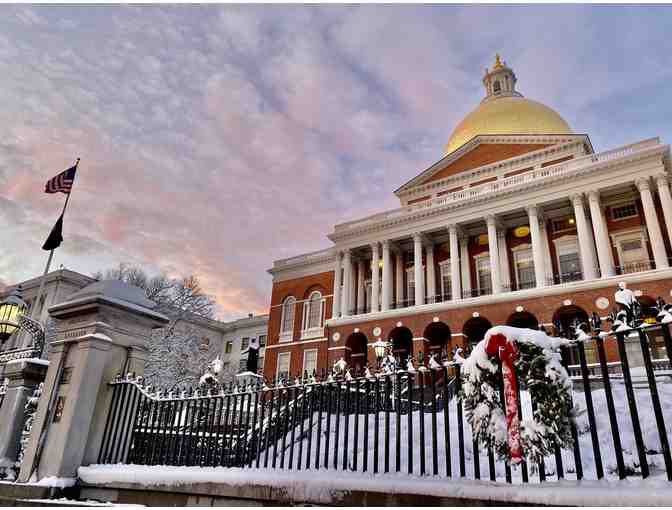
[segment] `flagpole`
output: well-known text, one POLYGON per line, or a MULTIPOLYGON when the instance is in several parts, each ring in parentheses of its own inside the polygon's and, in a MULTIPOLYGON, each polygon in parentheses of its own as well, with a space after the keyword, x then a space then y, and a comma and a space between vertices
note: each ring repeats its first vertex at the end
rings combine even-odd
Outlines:
MULTIPOLYGON (((48 258, 36 298, 31 309, 30 316, 31 319, 35 319, 35 315, 41 299, 43 292, 47 274, 49 273, 50 266, 52 261, 55 249, 51 249, 48 258)), ((72 192, 72 187, 67 195, 65 203, 62 210, 61 217, 64 215, 68 205, 70 196, 72 192)), ((75 164, 75 168, 77 168, 80 160, 78 157, 75 164)))

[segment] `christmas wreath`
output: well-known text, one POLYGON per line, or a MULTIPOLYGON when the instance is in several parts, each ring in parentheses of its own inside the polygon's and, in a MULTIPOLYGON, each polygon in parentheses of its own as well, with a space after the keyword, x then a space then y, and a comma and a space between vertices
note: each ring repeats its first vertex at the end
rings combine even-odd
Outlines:
POLYGON ((572 447, 571 422, 574 418, 571 393, 572 384, 567 372, 561 364, 559 350, 568 340, 550 337, 541 331, 503 326, 498 326, 490 329, 461 366, 462 385, 460 395, 467 419, 471 426, 474 440, 493 450, 499 459, 516 464, 526 457, 537 460, 553 453, 557 447, 563 448, 572 447), (531 414, 531 418, 518 420, 519 393, 523 398, 524 416, 531 414), (530 400, 533 404, 532 410, 528 412, 527 407, 530 400))

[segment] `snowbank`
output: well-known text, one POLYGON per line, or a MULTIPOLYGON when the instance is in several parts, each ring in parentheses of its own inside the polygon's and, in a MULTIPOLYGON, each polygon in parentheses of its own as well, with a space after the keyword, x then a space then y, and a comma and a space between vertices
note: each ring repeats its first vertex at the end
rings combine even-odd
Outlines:
POLYGON ((80 468, 78 473, 81 480, 87 484, 134 483, 149 487, 159 485, 176 487, 192 483, 220 483, 235 487, 252 484, 285 489, 292 501, 328 504, 337 500, 339 492, 366 491, 402 494, 425 495, 448 498, 464 498, 495 501, 501 503, 510 502, 572 506, 667 506, 672 500, 672 484, 661 479, 612 481, 563 481, 527 486, 522 491, 520 487, 499 483, 456 479, 451 481, 441 477, 423 477, 400 474, 367 474, 318 470, 294 472, 258 469, 115 465, 94 465, 80 468))

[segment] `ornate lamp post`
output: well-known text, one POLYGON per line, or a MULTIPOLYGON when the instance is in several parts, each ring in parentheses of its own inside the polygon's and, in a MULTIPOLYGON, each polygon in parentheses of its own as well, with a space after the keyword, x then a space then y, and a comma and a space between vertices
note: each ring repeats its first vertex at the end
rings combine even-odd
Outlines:
POLYGON ((45 335, 43 326, 37 321, 30 318, 27 313, 28 307, 21 294, 20 286, 11 292, 7 298, 0 303, 0 347, 18 330, 22 330, 26 331, 31 335, 32 341, 32 345, 27 348, 14 349, 0 353, 0 362, 5 362, 14 359, 19 359, 35 357, 41 357, 44 344, 45 335))
POLYGON ((374 352, 376 356, 378 363, 378 369, 380 369, 382 360, 385 356, 388 345, 388 343, 379 339, 373 344, 374 352))

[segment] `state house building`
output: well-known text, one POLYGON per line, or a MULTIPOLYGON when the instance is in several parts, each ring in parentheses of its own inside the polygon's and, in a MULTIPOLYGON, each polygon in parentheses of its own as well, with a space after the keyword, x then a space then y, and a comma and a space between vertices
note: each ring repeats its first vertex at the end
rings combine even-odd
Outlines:
POLYGON ((353 369, 377 362, 371 345, 379 339, 390 341, 396 356, 427 360, 429 353, 445 354, 457 345, 467 346, 480 340, 489 326, 503 324, 535 328, 542 324, 551 332, 595 311, 604 317, 614 306, 614 295, 618 282, 625 281, 644 305, 660 296, 669 301, 672 287, 671 250, 672 226, 672 199, 669 186, 670 147, 655 138, 595 154, 587 134, 575 134, 559 114, 547 106, 523 97, 517 90, 515 72, 498 58, 482 79, 486 94, 482 102, 455 127, 441 159, 395 191, 400 207, 337 225, 328 237, 334 244, 328 249, 274 262, 265 375, 270 378, 331 367, 342 356, 353 369))

